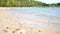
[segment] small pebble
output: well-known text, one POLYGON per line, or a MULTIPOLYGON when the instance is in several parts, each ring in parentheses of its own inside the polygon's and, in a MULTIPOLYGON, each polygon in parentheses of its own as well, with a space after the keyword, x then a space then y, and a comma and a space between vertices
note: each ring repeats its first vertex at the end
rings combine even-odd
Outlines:
POLYGON ((5 32, 7 32, 7 30, 2 30, 5 32))
POLYGON ((12 31, 12 33, 15 33, 15 31, 12 31))
POLYGON ((8 29, 10 27, 5 27, 8 29))
POLYGON ((41 30, 37 31, 40 32, 40 31, 41 30))

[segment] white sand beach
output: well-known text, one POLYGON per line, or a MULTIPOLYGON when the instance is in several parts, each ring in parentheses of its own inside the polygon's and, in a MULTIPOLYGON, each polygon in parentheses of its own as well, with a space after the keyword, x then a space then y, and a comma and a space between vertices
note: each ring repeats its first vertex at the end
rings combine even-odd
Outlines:
MULTIPOLYGON (((12 12, 8 12, 5 10, 0 8, 0 34, 60 34, 60 30, 59 32, 48 28, 38 28, 39 27, 35 26, 37 22, 34 20, 41 20, 38 18, 30 18, 27 16, 25 16, 21 15, 26 13, 20 13, 14 12, 10 11, 12 12), (13 16, 13 14, 14 14, 14 15, 13 16), (14 16, 15 15, 17 16, 14 16), (18 17, 18 15, 19 15, 19 16, 18 17), (35 22, 34 23, 34 21, 35 21, 35 22)), ((45 23, 43 23, 41 24, 45 26, 46 25, 48 26, 46 27, 50 27, 45 23)), ((39 22, 38 24, 40 25, 39 22)), ((44 26, 40 26, 42 27, 44 26)))

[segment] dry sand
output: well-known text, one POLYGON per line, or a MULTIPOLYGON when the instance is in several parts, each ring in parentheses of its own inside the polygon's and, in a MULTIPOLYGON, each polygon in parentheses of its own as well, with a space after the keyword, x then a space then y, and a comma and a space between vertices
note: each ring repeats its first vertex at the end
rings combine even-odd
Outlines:
POLYGON ((0 8, 0 34, 60 34, 58 32, 45 28, 31 28, 19 23, 18 22, 19 19, 17 18, 18 19, 14 19, 14 17, 10 15, 12 13, 9 13, 4 10, 1 10, 0 8))

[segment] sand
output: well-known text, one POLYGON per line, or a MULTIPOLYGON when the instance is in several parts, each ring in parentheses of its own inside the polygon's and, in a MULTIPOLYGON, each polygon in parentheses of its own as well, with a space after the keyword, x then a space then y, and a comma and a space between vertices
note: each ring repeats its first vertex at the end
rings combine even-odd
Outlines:
MULTIPOLYGON (((46 28, 34 28, 28 27, 25 25, 20 23, 19 20, 22 20, 22 18, 20 19, 21 18, 16 18, 10 15, 13 13, 9 13, 4 10, 5 9, 0 9, 0 34, 60 34, 60 33, 57 32, 53 30, 46 28)), ((16 14, 16 13, 15 12, 15 14, 16 14)), ((24 21, 24 18, 23 19, 24 21)))

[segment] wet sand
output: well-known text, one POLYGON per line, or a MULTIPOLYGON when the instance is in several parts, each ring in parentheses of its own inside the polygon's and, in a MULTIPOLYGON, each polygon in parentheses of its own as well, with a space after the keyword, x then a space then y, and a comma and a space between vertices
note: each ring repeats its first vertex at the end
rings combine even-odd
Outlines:
MULTIPOLYGON (((23 18, 19 17, 14 17, 14 15, 12 16, 11 14, 20 14, 15 12, 10 13, 12 12, 6 12, 6 11, 2 9, 0 12, 0 34, 60 34, 59 32, 46 28, 33 28, 35 27, 31 28, 33 27, 29 27, 33 25, 27 26, 29 25, 25 25, 23 22, 23 21, 29 23, 31 23, 27 20, 24 20, 27 18, 21 17, 23 18)), ((36 17, 36 19, 37 19, 37 18, 36 17)), ((34 18, 34 20, 35 20, 35 19, 34 18)), ((32 19, 32 21, 33 21, 33 20, 32 19)), ((42 27, 42 26, 41 25, 41 27, 42 27)))

